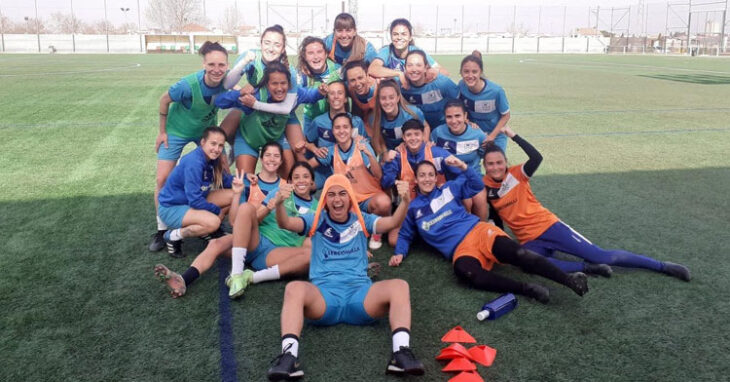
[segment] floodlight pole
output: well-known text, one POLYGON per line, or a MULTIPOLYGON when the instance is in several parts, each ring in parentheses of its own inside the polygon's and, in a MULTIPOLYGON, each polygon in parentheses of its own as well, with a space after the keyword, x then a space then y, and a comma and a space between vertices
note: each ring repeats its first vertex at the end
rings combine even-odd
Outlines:
POLYGON ((104 0, 104 6, 105 24, 106 38, 107 52, 110 52, 109 39, 108 17, 107 14, 107 2, 108 1, 104 0))
POLYGON ((438 26, 439 6, 437 4, 436 9, 436 17, 435 32, 434 36, 435 38, 434 53, 438 53, 438 37, 439 33, 438 26))
POLYGON ((517 7, 518 6, 514 5, 513 10, 512 37, 512 52, 514 55, 515 51, 515 46, 516 22, 516 15, 517 7))
POLYGON ((486 52, 488 55, 490 48, 490 42, 491 22, 491 3, 488 7, 488 11, 487 28, 487 37, 486 52))
POLYGON ((139 0, 137 0, 138 20, 138 31, 140 43, 140 53, 144 53, 143 44, 143 40, 141 28, 141 11, 140 4, 139 0))
POLYGON ((461 29, 460 34, 461 38, 460 45, 460 51, 463 55, 464 49, 464 14, 465 8, 464 10, 464 5, 462 5, 461 10, 461 29))
POLYGON ((71 22, 72 20, 72 52, 76 53, 75 52, 75 28, 76 26, 74 12, 73 4, 73 0, 70 0, 71 22))
POLYGON ((0 6, 0 43, 2 47, 2 52, 6 51, 5 50, 4 35, 4 24, 2 18, 3 17, 2 15, 1 4, 0 6))
POLYGON ((39 30, 38 10, 37 5, 37 0, 34 0, 35 8, 36 29, 38 49, 39 54, 41 52, 41 48, 39 30))

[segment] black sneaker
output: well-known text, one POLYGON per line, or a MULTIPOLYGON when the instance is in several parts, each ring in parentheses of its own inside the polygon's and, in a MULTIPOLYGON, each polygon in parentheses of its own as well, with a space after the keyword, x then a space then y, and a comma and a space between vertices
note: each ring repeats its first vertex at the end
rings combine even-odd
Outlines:
POLYGON ((166 231, 167 230, 159 230, 154 234, 152 235, 152 239, 150 242, 148 247, 149 251, 153 252, 157 252, 165 248, 165 241, 163 237, 163 236, 166 231))
POLYGON ((612 269, 609 265, 605 264, 595 264, 586 262, 584 271, 586 274, 604 276, 602 277, 610 278, 612 274, 612 269))
POLYGON ((170 232, 169 230, 164 233, 164 239, 169 255, 174 258, 182 258, 186 256, 182 251, 182 240, 170 240, 170 232))
POLYGON ((670 262, 664 262, 663 265, 662 272, 666 274, 679 279, 685 281, 689 282, 691 278, 689 269, 683 265, 670 262))
POLYGON ((222 237, 226 235, 226 233, 221 226, 215 231, 210 233, 202 236, 200 236, 200 238, 208 242, 214 239, 222 237))
POLYGON ((576 272, 568 275, 568 281, 567 286, 580 296, 584 295, 588 292, 588 288, 587 277, 585 273, 580 272, 576 272))
POLYGON ((411 349, 408 347, 401 346, 400 349, 392 354, 391 358, 386 370, 386 374, 396 374, 400 375, 404 374, 417 375, 423 375, 425 371, 424 366, 419 360, 417 360, 411 349))
POLYGON ((549 302, 550 298, 549 294, 549 290, 545 287, 541 285, 532 283, 527 283, 524 288, 524 294, 536 300, 541 303, 546 304, 549 302))
POLYGON ((291 380, 302 378, 304 376, 304 372, 300 367, 297 357, 293 356, 289 351, 278 355, 271 363, 272 366, 267 370, 267 376, 270 381, 291 380))

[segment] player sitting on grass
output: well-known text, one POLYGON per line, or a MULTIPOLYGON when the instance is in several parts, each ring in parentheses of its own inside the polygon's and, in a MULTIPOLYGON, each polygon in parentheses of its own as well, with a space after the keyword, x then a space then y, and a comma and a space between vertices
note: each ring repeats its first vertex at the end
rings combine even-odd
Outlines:
POLYGON ((509 292, 523 294, 544 303, 549 302, 549 291, 541 285, 516 281, 492 272, 493 264, 504 263, 516 265, 526 272, 540 275, 568 287, 582 297, 588 290, 586 275, 582 273, 566 274, 543 257, 526 250, 512 240, 500 229, 492 224, 480 221, 478 217, 467 213, 460 201, 478 194, 483 186, 477 173, 456 157, 451 156, 445 159, 445 164, 460 168, 465 171, 454 180, 446 182, 443 186, 436 186, 436 168, 430 161, 422 161, 416 168, 416 178, 419 195, 410 205, 404 222, 400 230, 394 256, 390 259, 389 266, 399 266, 408 253, 410 244, 417 233, 427 243, 435 248, 448 260, 453 262, 454 271, 458 278, 473 287, 484 290, 499 292, 509 292))
MULTIPOLYGON (((269 213, 275 204, 277 192, 273 190, 263 204, 247 203, 236 207, 244 188, 243 176, 238 173, 233 182, 233 196, 231 216, 237 216, 232 222, 234 226, 234 233, 211 241, 204 251, 198 255, 191 265, 181 276, 161 264, 155 266, 155 275, 167 284, 173 299, 184 295, 188 286, 211 267, 218 256, 223 255, 230 256, 232 247, 236 246, 234 252, 242 249, 244 253, 242 257, 235 256, 234 271, 233 283, 227 280, 232 290, 228 293, 233 297, 239 297, 248 284, 276 280, 285 275, 306 274, 309 263, 310 245, 299 236, 279 229, 276 224, 274 215, 269 213), (243 271, 244 260, 257 271, 243 271), (248 256, 244 255, 248 249, 248 256)), ((289 177, 289 184, 282 182, 281 188, 294 191, 290 197, 283 201, 287 213, 293 216, 307 212, 316 207, 318 201, 310 196, 310 189, 313 183, 312 169, 306 163, 298 162, 293 167, 289 177)), ((268 160, 264 159, 264 167, 268 160)), ((277 172, 274 167, 271 172, 277 172)))
MULTIPOLYGON (((541 154, 528 142, 516 134, 508 125, 501 130, 523 149, 529 158, 524 164, 508 167, 505 155, 500 147, 493 145, 488 145, 484 159, 486 174, 483 179, 488 191, 489 202, 497 212, 500 218, 512 231, 525 248, 544 256, 566 272, 587 271, 596 268, 594 264, 604 264, 646 269, 666 274, 687 281, 691 280, 688 267, 670 262, 662 262, 649 257, 622 250, 605 250, 592 243, 562 221, 539 202, 532 192, 529 182, 542 160, 541 154), (556 250, 585 259, 588 262, 571 262, 552 258, 556 250)), ((610 267, 603 274, 610 277, 610 267)))
POLYGON ((182 240, 186 237, 198 237, 218 232, 222 219, 226 214, 231 201, 231 182, 233 177, 225 171, 220 158, 225 142, 225 135, 222 129, 214 126, 205 129, 198 148, 183 157, 167 179, 158 196, 159 206, 158 213, 161 219, 169 229, 163 234, 170 256, 178 258, 184 257, 182 250, 182 240))
POLYGON ((349 181, 344 175, 334 174, 326 181, 322 193, 322 200, 315 213, 309 213, 299 217, 288 216, 283 206, 277 206, 276 215, 280 227, 312 238, 312 255, 309 273, 311 282, 293 281, 286 286, 281 316, 282 351, 268 371, 268 378, 273 381, 303 377, 304 372, 299 366, 298 357, 299 338, 305 317, 317 325, 334 325, 341 322, 356 325, 370 324, 376 318, 388 314, 392 333, 393 354, 386 370, 390 373, 420 375, 424 373, 423 364, 415 358, 409 346, 411 313, 409 286, 405 281, 397 279, 381 281, 373 283, 367 275, 367 238, 371 233, 387 231, 401 224, 410 201, 406 182, 399 182, 397 186, 401 202, 391 217, 379 217, 361 212, 349 181))

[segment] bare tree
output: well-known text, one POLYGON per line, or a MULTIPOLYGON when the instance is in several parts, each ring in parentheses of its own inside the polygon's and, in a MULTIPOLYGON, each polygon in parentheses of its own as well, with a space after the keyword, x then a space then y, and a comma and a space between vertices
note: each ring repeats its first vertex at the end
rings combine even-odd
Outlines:
POLYGON ((45 25, 43 19, 37 19, 30 17, 25 17, 23 22, 17 23, 15 29, 19 29, 23 32, 20 33, 32 34, 41 33, 47 33, 48 29, 45 25))
POLYGON ((149 0, 145 15, 148 21, 158 26, 162 29, 168 31, 181 32, 184 25, 202 20, 201 7, 200 0, 149 0))
POLYGON ((73 33, 77 33, 83 29, 83 22, 79 19, 74 16, 58 12, 51 14, 50 27, 54 32, 62 33, 66 34, 73 33))
POLYGON ((220 21, 221 27, 224 33, 231 34, 235 34, 239 26, 240 20, 240 16, 236 7, 232 6, 229 6, 224 9, 222 17, 220 21))

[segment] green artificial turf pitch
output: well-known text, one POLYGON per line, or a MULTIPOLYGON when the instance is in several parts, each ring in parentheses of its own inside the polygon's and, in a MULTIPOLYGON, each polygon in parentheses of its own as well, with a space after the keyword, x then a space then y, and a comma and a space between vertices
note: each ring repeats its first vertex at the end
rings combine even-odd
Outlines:
MULTIPOLYGON (((499 350, 493 367, 478 370, 489 381, 621 380, 722 380, 730 374, 728 227, 730 220, 730 63, 727 59, 647 56, 508 55, 485 57, 485 74, 506 89, 512 112, 511 126, 539 149, 545 158, 531 184, 543 204, 596 244, 609 248, 621 248, 689 266, 694 278, 689 284, 660 274, 617 268, 612 279, 590 278, 590 291, 583 299, 556 284, 505 266, 497 271, 521 280, 539 281, 550 288, 552 300, 547 306, 519 297, 519 308, 497 321, 479 322, 474 317, 481 305, 499 295, 459 286, 449 264, 424 247, 416 248, 401 268, 385 268, 380 279, 399 277, 410 282, 413 317, 411 345, 428 370, 422 381, 448 380, 434 357, 444 345, 439 338, 454 325, 461 325, 481 342, 499 350)), ((158 261, 182 272, 204 245, 194 238, 185 243, 186 259, 171 259, 163 252, 150 254, 145 247, 155 227, 152 199, 156 160, 153 145, 157 131, 158 98, 177 79, 200 68, 200 58, 190 55, 0 55, 0 152, 0 329, 0 381, 220 380, 218 269, 202 276, 182 299, 172 300, 151 272, 158 261)), ((368 327, 304 328, 300 353, 307 381, 397 380, 383 375, 391 349, 387 319, 368 327)), ((241 300, 231 302, 234 351, 239 381, 263 381, 270 359, 280 351, 279 316, 285 281, 252 286, 241 300)), ((460 57, 437 57, 456 79, 460 57)), ((526 159, 518 147, 511 142, 507 152, 512 164, 526 159)), ((386 246, 376 253, 376 260, 385 263, 393 251, 386 246)))

